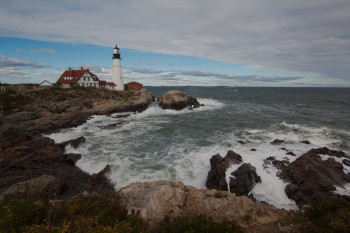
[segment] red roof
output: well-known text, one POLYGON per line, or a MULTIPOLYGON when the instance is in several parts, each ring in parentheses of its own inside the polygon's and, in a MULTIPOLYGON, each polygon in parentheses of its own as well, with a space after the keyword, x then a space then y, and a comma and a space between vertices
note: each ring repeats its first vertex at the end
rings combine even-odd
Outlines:
POLYGON ((108 85, 111 86, 118 86, 113 82, 108 82, 108 85))
POLYGON ((107 84, 107 82, 102 80, 103 81, 99 81, 99 84, 102 85, 106 86, 107 84))
POLYGON ((133 81, 134 82, 130 82, 125 85, 143 85, 143 84, 133 81))
POLYGON ((68 70, 64 71, 64 72, 57 81, 57 83, 62 84, 74 84, 78 82, 83 75, 87 72, 89 73, 92 78, 96 81, 99 81, 98 77, 87 69, 81 69, 79 70, 68 70), (70 80, 63 79, 66 77, 72 77, 72 79, 70 80))

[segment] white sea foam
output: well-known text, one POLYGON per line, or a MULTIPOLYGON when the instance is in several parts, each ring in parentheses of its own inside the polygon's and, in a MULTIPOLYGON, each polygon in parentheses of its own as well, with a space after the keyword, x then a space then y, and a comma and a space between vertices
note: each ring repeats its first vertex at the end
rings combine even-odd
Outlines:
POLYGON ((333 192, 340 195, 343 195, 350 196, 350 183, 346 184, 342 186, 344 187, 336 186, 336 190, 333 192))

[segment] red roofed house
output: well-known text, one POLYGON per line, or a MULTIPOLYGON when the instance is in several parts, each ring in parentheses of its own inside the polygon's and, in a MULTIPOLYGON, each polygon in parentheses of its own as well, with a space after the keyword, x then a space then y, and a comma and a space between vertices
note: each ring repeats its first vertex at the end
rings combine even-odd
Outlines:
POLYGON ((126 89, 126 90, 137 91, 142 89, 143 88, 143 84, 136 82, 130 82, 126 84, 125 83, 126 89))
POLYGON ((107 82, 103 80, 99 80, 99 78, 88 69, 83 69, 83 67, 82 66, 80 70, 73 70, 70 68, 63 73, 57 81, 56 83, 60 85, 61 87, 65 88, 69 88, 74 86, 89 87, 94 87, 99 89, 103 89, 116 90, 117 85, 115 83, 111 82, 107 82))
POLYGON ((103 89, 107 88, 107 84, 108 85, 106 81, 101 80, 100 82, 99 80, 99 88, 103 89))

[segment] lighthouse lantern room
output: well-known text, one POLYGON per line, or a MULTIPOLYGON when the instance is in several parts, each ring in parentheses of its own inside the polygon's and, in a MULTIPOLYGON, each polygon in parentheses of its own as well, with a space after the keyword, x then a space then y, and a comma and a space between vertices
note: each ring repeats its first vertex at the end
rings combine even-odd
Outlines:
POLYGON ((117 85, 116 88, 118 90, 124 90, 124 84, 122 75, 122 71, 121 60, 120 51, 118 47, 116 45, 113 50, 113 58, 112 76, 112 81, 117 85))

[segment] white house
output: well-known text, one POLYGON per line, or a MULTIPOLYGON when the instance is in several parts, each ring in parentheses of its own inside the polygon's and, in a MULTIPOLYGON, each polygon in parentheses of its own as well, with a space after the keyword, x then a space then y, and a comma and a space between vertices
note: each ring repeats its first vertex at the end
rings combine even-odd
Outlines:
POLYGON ((54 86, 53 85, 53 84, 46 80, 43 81, 43 82, 38 85, 42 88, 46 88, 54 86))

